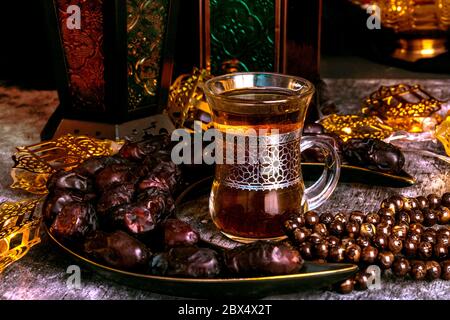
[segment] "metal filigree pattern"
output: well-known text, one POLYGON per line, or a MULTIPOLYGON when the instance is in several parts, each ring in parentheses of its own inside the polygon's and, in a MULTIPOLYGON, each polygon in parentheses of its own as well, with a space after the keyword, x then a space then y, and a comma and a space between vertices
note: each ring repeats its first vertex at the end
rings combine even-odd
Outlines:
POLYGON ((300 130, 278 135, 263 136, 259 136, 254 139, 247 137, 244 145, 227 146, 227 148, 235 148, 240 149, 245 148, 245 150, 237 150, 245 153, 245 158, 242 165, 238 163, 233 165, 224 164, 225 167, 223 179, 223 184, 235 189, 259 191, 264 190, 274 190, 286 188, 297 184, 301 182, 300 170, 301 160, 300 142, 301 136, 300 130))
POLYGON ((374 116, 365 117, 358 115, 341 115, 333 114, 320 120, 320 124, 324 127, 327 132, 334 133, 340 136, 345 141, 351 138, 372 138, 383 139, 391 135, 394 129, 386 125, 378 118, 374 116))
POLYGON ((69 79, 69 92, 72 102, 74 108, 86 110, 105 110, 104 54, 103 49, 103 0, 89 1, 80 0, 76 1, 72 0, 55 0, 57 11, 60 33, 65 56, 65 62, 69 79), (79 5, 82 24, 80 29, 69 29, 67 26, 67 20, 71 14, 67 13, 67 9, 69 5, 79 5))
POLYGON ((274 43, 275 31, 275 4, 274 0, 210 0, 210 27, 211 33, 210 37, 211 45, 211 69, 213 74, 220 74, 238 71, 274 71, 274 67, 275 47, 274 43))
POLYGON ((34 199, 32 200, 26 200, 12 203, 8 202, 0 205, 0 272, 1 272, 12 263, 21 258, 29 251, 29 249, 40 242, 39 231, 41 221, 40 217, 35 215, 36 207, 40 203, 40 199, 34 199))
POLYGON ((169 95, 168 112, 172 120, 178 128, 188 126, 196 120, 202 121, 204 131, 205 130, 212 126, 211 117, 211 112, 205 98, 202 90, 199 85, 212 77, 209 70, 195 68, 191 74, 184 74, 178 77, 171 86, 169 95))
POLYGON ((392 86, 383 86, 377 91, 371 94, 365 101, 363 105, 362 112, 367 115, 376 116, 383 120, 386 124, 397 130, 404 130, 410 132, 421 132, 425 129, 429 129, 442 121, 442 116, 437 112, 441 110, 442 103, 425 91, 418 85, 411 86, 402 84, 392 86))
POLYGON ((441 124, 436 127, 435 135, 437 139, 441 142, 445 149, 447 155, 450 156, 450 116, 448 116, 441 124))
POLYGON ((132 110, 145 106, 151 103, 153 97, 157 94, 158 82, 160 74, 162 52, 163 44, 167 21, 169 0, 127 0, 127 4, 128 16, 127 20, 128 42, 128 97, 129 109, 132 110))
POLYGON ((16 152, 13 157, 15 164, 11 174, 14 181, 10 188, 18 188, 36 194, 43 194, 47 193, 46 182, 49 175, 55 171, 60 169, 69 170, 88 158, 95 156, 110 155, 116 152, 120 146, 121 142, 117 143, 109 140, 100 140, 84 136, 75 136, 70 134, 56 139, 25 147, 18 147, 16 152))

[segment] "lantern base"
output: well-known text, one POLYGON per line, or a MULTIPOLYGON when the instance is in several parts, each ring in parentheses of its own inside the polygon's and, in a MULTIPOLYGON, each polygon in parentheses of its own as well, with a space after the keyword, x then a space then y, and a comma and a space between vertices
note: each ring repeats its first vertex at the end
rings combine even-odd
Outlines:
POLYGON ((392 57, 397 59, 402 60, 409 62, 415 62, 421 59, 433 58, 437 56, 446 52, 446 38, 415 38, 413 39, 398 39, 398 46, 394 52, 393 51, 392 57))
POLYGON ((165 114, 159 114, 126 122, 119 124, 113 124, 70 119, 59 117, 58 109, 51 117, 41 133, 41 140, 48 140, 62 136, 67 134, 84 135, 90 136, 101 139, 106 139, 117 140, 125 138, 135 141, 141 140, 147 135, 157 135, 163 133, 171 133, 175 128, 169 117, 165 114))

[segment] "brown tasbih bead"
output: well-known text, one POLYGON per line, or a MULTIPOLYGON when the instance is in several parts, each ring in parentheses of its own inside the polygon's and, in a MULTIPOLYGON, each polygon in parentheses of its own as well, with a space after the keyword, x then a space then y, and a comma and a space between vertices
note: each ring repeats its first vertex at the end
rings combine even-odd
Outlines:
POLYGON ((358 237, 358 236, 360 232, 360 226, 357 222, 353 222, 351 221, 347 223, 346 227, 346 231, 349 236, 354 238, 358 237))
POLYGON ((338 237, 330 235, 330 236, 327 237, 327 241, 330 248, 337 247, 340 243, 340 239, 338 237))
POLYGON ((418 257, 424 260, 428 260, 433 254, 433 246, 431 243, 424 241, 426 242, 422 242, 418 245, 417 254, 418 257))
MULTIPOLYGON (((450 226, 448 226, 450 215, 450 193, 446 193, 440 199, 434 194, 423 197, 412 198, 395 195, 383 201, 378 212, 365 215, 361 211, 341 212, 334 216, 330 213, 325 213, 321 215, 314 211, 309 211, 303 215, 291 216, 284 225, 287 234, 297 248, 304 259, 319 263, 334 262, 338 263, 345 262, 359 264, 360 268, 374 263, 384 270, 391 269, 394 275, 398 277, 403 277, 407 275, 416 280, 433 280, 439 278, 450 280, 450 260, 444 260, 449 258, 450 226), (442 225, 435 229, 438 224, 442 225)), ((369 275, 362 269, 355 277, 336 285, 335 289, 343 293, 348 293, 354 288, 360 290, 366 289, 369 275)))
POLYGON ((410 269, 410 264, 408 260, 406 258, 402 257, 396 257, 392 265, 392 270, 395 276, 396 275, 398 277, 403 277, 407 275, 409 273, 410 269))
POLYGON ((349 245, 346 249, 345 253, 346 261, 353 263, 358 263, 361 257, 361 252, 362 252, 361 248, 357 245, 355 244, 349 245))
POLYGON ((418 204, 418 208, 421 210, 429 207, 429 202, 427 198, 422 196, 418 196, 420 197, 416 197, 416 200, 418 204))
POLYGON ((322 223, 317 223, 319 224, 314 225, 313 231, 318 234, 324 237, 327 236, 328 236, 328 231, 326 225, 322 223))
POLYGON ((434 255, 437 259, 441 260, 447 258, 449 253, 448 248, 448 244, 441 243, 437 243, 434 247, 434 255))
POLYGON ((400 253, 403 247, 403 243, 402 243, 401 239, 400 239, 393 235, 390 235, 388 239, 388 247, 391 252, 395 254, 396 254, 400 253))
POLYGON ((363 212, 359 211, 352 211, 349 218, 349 222, 353 222, 359 224, 357 225, 362 225, 360 224, 364 223, 365 218, 365 214, 363 212))
POLYGON ((306 241, 307 238, 311 235, 311 231, 309 229, 302 227, 303 228, 299 228, 293 231, 293 235, 294 241, 295 242, 298 244, 300 244, 306 241))
POLYGON ((330 234, 337 236, 339 236, 343 234, 345 230, 345 226, 341 221, 335 220, 331 223, 329 230, 330 234))
POLYGON ((378 225, 376 224, 380 223, 381 218, 377 213, 371 212, 373 213, 370 213, 366 216, 365 221, 367 223, 373 224, 374 225, 378 225))
POLYGON ((438 216, 436 210, 432 209, 425 209, 424 212, 424 226, 429 227, 433 226, 434 225, 438 222, 438 216))
POLYGON ((447 207, 441 206, 438 211, 438 216, 439 224, 443 225, 448 224, 450 223, 450 209, 447 207))
POLYGON ((338 221, 342 223, 344 225, 346 225, 348 223, 349 219, 346 214, 341 212, 336 215, 335 214, 334 221, 338 221))
POLYGON ((372 264, 375 262, 378 255, 378 249, 372 246, 368 246, 362 249, 361 257, 361 261, 367 264, 372 264))
POLYGON ((441 279, 446 280, 450 280, 450 260, 446 260, 441 263, 441 279))
POLYGON ((375 247, 376 247, 380 250, 384 250, 388 248, 388 236, 387 236, 383 234, 376 234, 372 240, 375 247))
POLYGON ((334 218, 333 214, 329 212, 327 212, 320 215, 319 220, 319 222, 327 226, 327 227, 333 222, 334 218))
POLYGON ((364 249, 366 247, 370 246, 371 243, 369 238, 360 236, 356 240, 356 244, 360 246, 360 247, 364 249))
POLYGON ((411 213, 410 218, 410 222, 413 223, 418 223, 422 224, 424 221, 424 216, 421 210, 413 210, 411 213))
POLYGON ((401 223, 399 222, 404 222, 404 223, 409 225, 410 223, 410 217, 412 213, 408 210, 403 210, 397 214, 396 218, 396 222, 399 224, 401 223))
POLYGON ((380 218, 386 216, 395 217, 395 210, 387 208, 380 208, 378 211, 378 216, 379 214, 380 218))
POLYGON ((421 237, 421 240, 424 242, 428 242, 434 245, 435 244, 437 240, 436 231, 432 229, 425 230, 421 237))
POLYGON ((429 208, 434 209, 438 208, 439 207, 441 203, 441 199, 438 195, 434 194, 429 194, 427 197, 429 205, 428 206, 429 208))
POLYGON ((422 261, 416 260, 411 262, 411 267, 410 274, 413 279, 418 280, 424 280, 426 277, 427 273, 426 268, 426 264, 422 261))
POLYGON ((410 233, 414 233, 420 236, 424 231, 424 228, 422 224, 418 223, 414 223, 410 225, 409 231, 410 233))
POLYGON ((387 269, 391 268, 395 258, 393 253, 389 251, 383 251, 385 252, 380 252, 378 255, 378 265, 379 265, 381 269, 387 269))
POLYGON ((318 223, 319 223, 319 216, 317 212, 313 211, 309 211, 305 213, 305 225, 309 227, 312 227, 318 223))
POLYGON ((354 278, 354 289, 359 290, 367 290, 368 286, 368 282, 369 280, 370 274, 365 271, 367 270, 364 270, 357 273, 354 278))
POLYGON ((441 198, 441 204, 446 207, 449 208, 450 208, 450 193, 444 193, 441 198))
POLYGON ((338 246, 330 249, 329 253, 329 257, 332 262, 334 262, 339 263, 344 261, 345 259, 345 248, 342 246, 338 246))
POLYGON ((354 279, 352 278, 350 278, 334 286, 334 289, 340 293, 345 294, 347 294, 353 291, 354 287, 354 279))
POLYGON ((407 236, 407 231, 408 233, 407 227, 403 225, 397 225, 392 228, 392 235, 400 239, 401 240, 405 240, 407 236))
POLYGON ((434 280, 440 278, 441 274, 441 268, 440 264, 436 261, 427 261, 426 263, 426 267, 427 279, 430 280, 434 280))
POLYGON ((318 243, 314 244, 313 249, 313 253, 315 258, 320 259, 325 259, 328 257, 329 251, 328 245, 327 242, 322 240, 318 243))
POLYGON ((392 227, 389 225, 385 223, 381 223, 377 225, 376 229, 376 233, 382 235, 388 236, 390 235, 392 231, 392 227))
POLYGON ((408 239, 404 241, 403 248, 404 253, 407 258, 412 258, 416 257, 416 255, 418 247, 418 242, 412 241, 408 239))
POLYGON ((419 205, 418 201, 414 198, 405 198, 404 200, 403 209, 406 210, 414 210, 418 208, 419 206, 419 205))
POLYGON ((366 237, 370 239, 376 234, 376 228, 374 224, 370 223, 364 223, 361 225, 360 232, 359 232, 361 236, 366 237))
POLYGON ((436 243, 440 243, 448 246, 450 243, 450 236, 447 235, 447 234, 439 232, 436 236, 436 243))

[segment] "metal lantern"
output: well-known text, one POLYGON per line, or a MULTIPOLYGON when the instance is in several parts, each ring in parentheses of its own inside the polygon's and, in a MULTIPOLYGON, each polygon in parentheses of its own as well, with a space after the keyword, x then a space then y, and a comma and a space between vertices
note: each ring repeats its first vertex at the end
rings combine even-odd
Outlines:
POLYGON ((319 48, 320 36, 321 0, 304 1, 290 0, 200 0, 200 34, 201 65, 210 69, 213 75, 237 71, 256 71, 277 72, 303 76, 313 80, 319 76, 319 48))
MULTIPOLYGON (((275 72, 295 75, 306 78, 315 84, 317 91, 308 113, 308 120, 317 119, 322 109, 331 104, 326 99, 326 84, 320 79, 319 70, 320 42, 320 31, 322 7, 322 0, 310 0, 306 1, 294 0, 183 0, 180 4, 180 23, 183 27, 178 29, 177 38, 177 49, 175 55, 177 73, 191 73, 192 66, 198 66, 215 76, 226 73, 253 71, 275 72)), ((179 85, 175 89, 181 92, 196 92, 195 87, 198 79, 195 71, 194 74, 195 81, 189 81, 190 77, 185 76, 187 88, 179 85)), ((186 110, 197 100, 182 99, 187 103, 172 109, 177 111, 186 110)), ((204 110, 199 111, 204 115, 204 110)))
POLYGON ((49 25, 48 29, 52 41, 60 101, 60 105, 47 124, 42 133, 42 138, 46 139, 68 133, 83 134, 105 138, 117 138, 136 133, 152 127, 152 121, 148 117, 161 111, 166 102, 172 74, 174 40, 175 36, 177 4, 177 0, 44 0, 49 25))

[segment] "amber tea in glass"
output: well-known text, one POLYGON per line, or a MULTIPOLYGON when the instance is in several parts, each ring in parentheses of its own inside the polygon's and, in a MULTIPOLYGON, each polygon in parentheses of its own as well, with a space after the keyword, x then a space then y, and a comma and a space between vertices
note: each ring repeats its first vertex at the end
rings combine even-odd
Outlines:
POLYGON ((221 146, 224 160, 216 164, 215 175, 211 192, 209 205, 212 218, 217 227, 227 236, 237 241, 248 242, 263 239, 280 239, 284 237, 283 223, 289 215, 316 207, 329 197, 336 185, 340 168, 339 157, 331 145, 314 137, 302 137, 301 135, 307 109, 314 91, 313 85, 305 79, 278 74, 266 73, 235 73, 214 78, 206 82, 204 88, 208 102, 212 111, 214 126, 221 134, 221 146), (320 179, 310 188, 305 189, 301 173, 301 151, 314 146, 323 149, 326 160, 325 170, 320 179))

